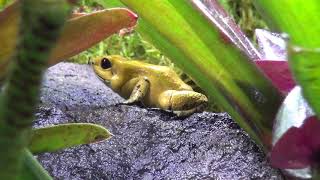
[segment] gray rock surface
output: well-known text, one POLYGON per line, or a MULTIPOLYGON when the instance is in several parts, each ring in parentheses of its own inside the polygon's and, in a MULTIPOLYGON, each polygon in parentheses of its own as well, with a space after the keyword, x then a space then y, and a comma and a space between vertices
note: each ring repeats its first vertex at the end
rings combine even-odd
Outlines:
POLYGON ((262 152, 247 135, 226 113, 212 113, 208 112, 198 113, 184 119, 178 118, 171 114, 160 110, 143 108, 136 106, 116 105, 123 100, 97 79, 89 66, 66 63, 61 63, 47 70, 42 89, 41 104, 38 110, 37 119, 34 126, 38 127, 69 122, 89 122, 102 125, 111 131, 114 135, 110 140, 93 144, 79 146, 54 153, 45 153, 38 156, 39 160, 55 179, 142 179, 146 180, 157 179, 283 179, 278 171, 271 168, 262 152))

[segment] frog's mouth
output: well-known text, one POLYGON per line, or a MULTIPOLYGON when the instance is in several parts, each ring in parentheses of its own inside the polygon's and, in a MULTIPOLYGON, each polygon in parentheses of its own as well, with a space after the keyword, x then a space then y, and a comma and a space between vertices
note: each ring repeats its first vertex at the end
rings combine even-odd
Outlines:
POLYGON ((96 75, 98 78, 99 79, 103 82, 108 86, 110 85, 110 81, 106 80, 97 74, 96 75))

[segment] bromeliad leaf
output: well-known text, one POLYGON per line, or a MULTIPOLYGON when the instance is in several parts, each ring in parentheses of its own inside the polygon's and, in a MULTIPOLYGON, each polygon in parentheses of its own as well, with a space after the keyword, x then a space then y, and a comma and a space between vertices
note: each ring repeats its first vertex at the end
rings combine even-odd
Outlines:
POLYGON ((283 61, 287 61, 288 57, 287 52, 287 40, 285 36, 285 35, 279 33, 271 32, 267 30, 261 29, 256 29, 255 32, 255 36, 261 57, 260 59, 272 60, 283 61))
POLYGON ((84 144, 86 144, 107 139, 112 136, 108 130, 101 126, 93 124, 87 123, 75 123, 71 124, 64 124, 48 127, 36 129, 32 130, 32 138, 28 147, 32 153, 37 153, 50 152, 60 150, 69 147, 84 144))
POLYGON ((75 55, 85 50, 104 39, 113 34, 124 28, 128 28, 135 25, 138 17, 134 13, 127 9, 123 8, 115 8, 113 9, 108 9, 72 18, 68 20, 64 29, 57 43, 56 47, 53 51, 49 60, 49 65, 55 64, 59 62, 63 59, 65 59, 75 55))
MULTIPOLYGON (((273 132, 273 144, 274 146, 271 153, 271 161, 274 166, 281 168, 286 168, 285 171, 291 175, 299 177, 305 179, 311 177, 310 170, 309 166, 311 162, 309 158, 312 153, 313 148, 309 147, 310 141, 308 131, 311 133, 315 130, 306 125, 311 118, 311 123, 317 126, 317 121, 314 117, 314 113, 302 95, 301 88, 297 86, 290 91, 282 104, 276 117, 273 132), (296 168, 294 169, 287 169, 289 168, 296 168), (302 130, 306 128, 306 131, 302 130)), ((315 136, 316 139, 320 136, 315 136)))
POLYGON ((272 165, 278 168, 287 169, 298 169, 305 168, 312 165, 320 163, 318 158, 320 150, 320 121, 314 116, 313 116, 306 119, 301 127, 297 128, 298 127, 291 127, 277 142, 271 152, 271 156, 270 157, 272 165))
POLYGON ((281 34, 272 32, 265 30, 260 29, 256 29, 255 34, 261 55, 261 59, 257 59, 255 62, 257 66, 261 69, 272 82, 283 94, 287 94, 295 86, 295 82, 292 76, 287 60, 287 46, 286 40, 281 34))
POLYGON ((320 96, 320 60, 319 62, 320 55, 320 51, 317 49, 311 50, 297 48, 293 48, 290 52, 291 59, 290 60, 291 66, 294 74, 297 80, 302 87, 304 96, 308 101, 317 115, 319 118, 320 116, 320 104, 319 100, 320 96))
POLYGON ((295 82, 292 76, 292 74, 289 68, 288 62, 286 61, 263 60, 257 60, 259 61, 255 61, 255 63, 266 75, 272 82, 283 94, 287 94, 290 90, 292 90, 296 83, 295 82))

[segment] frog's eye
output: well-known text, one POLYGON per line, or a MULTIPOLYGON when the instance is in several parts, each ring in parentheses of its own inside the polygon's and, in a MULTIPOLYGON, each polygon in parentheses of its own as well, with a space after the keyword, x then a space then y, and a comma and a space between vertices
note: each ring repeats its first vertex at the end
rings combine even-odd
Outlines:
POLYGON ((101 60, 101 67, 104 69, 112 68, 110 67, 112 66, 110 61, 108 60, 110 59, 104 58, 101 60))

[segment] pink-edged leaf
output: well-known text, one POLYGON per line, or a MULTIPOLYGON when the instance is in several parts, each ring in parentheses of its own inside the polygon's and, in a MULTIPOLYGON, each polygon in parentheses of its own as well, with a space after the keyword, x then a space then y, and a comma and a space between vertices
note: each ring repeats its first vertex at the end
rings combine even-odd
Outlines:
POLYGON ((319 162, 318 162, 318 154, 316 154, 320 152, 320 122, 315 116, 311 116, 305 120, 302 126, 298 128, 296 127, 291 127, 277 142, 273 148, 270 156, 271 164, 276 167, 286 169, 298 169, 305 168, 319 162))
MULTIPOLYGON (((299 86, 295 86, 288 94, 280 107, 275 119, 273 129, 272 137, 272 141, 273 147, 278 142, 289 129, 293 127, 298 128, 302 126, 307 118, 314 116, 314 113, 308 104, 305 100, 302 95, 302 90, 299 86)), ((292 176, 296 177, 305 178, 311 178, 311 173, 310 166, 304 168, 292 169, 284 169, 284 172, 292 176)))
POLYGON ((49 64, 52 65, 57 63, 64 59, 68 58, 77 54, 87 49, 111 35, 117 32, 123 28, 129 28, 135 25, 138 17, 131 11, 127 9, 123 8, 115 8, 95 12, 88 14, 77 14, 71 19, 67 22, 55 49, 53 49, 52 53, 49 60, 49 64))
POLYGON ((287 54, 287 41, 282 34, 277 33, 262 29, 256 29, 255 32, 256 39, 259 49, 260 55, 261 53, 261 58, 259 59, 267 59, 278 60, 282 61, 288 59, 287 54))
POLYGON ((272 82, 282 93, 287 94, 296 84, 294 80, 290 71, 289 66, 287 61, 282 61, 264 60, 259 60, 255 61, 256 65, 261 69, 272 82))
POLYGON ((272 150, 270 156, 270 161, 273 166, 278 168, 287 169, 299 169, 304 168, 311 164, 311 162, 310 158, 312 154, 312 150, 305 143, 306 140, 302 129, 294 127, 292 127, 283 135, 275 145, 272 150))
POLYGON ((234 44, 244 53, 252 60, 256 59, 260 59, 262 58, 260 54, 253 44, 251 42, 241 30, 240 28, 219 3, 217 0, 192 0, 191 3, 196 7, 201 10, 200 12, 210 21, 214 24, 216 28, 218 28, 221 34, 221 38, 227 43, 231 42, 234 44))
POLYGON ((286 41, 281 34, 272 32, 266 30, 260 29, 256 29, 255 34, 262 59, 255 60, 256 65, 262 70, 273 83, 282 93, 286 94, 295 86, 295 82, 293 79, 292 74, 289 68, 288 62, 286 60, 287 58, 286 41))
MULTIPOLYGON (((79 53, 87 49, 111 35, 118 32, 124 28, 130 28, 136 25, 138 16, 129 10, 124 8, 115 8, 89 13, 81 13, 73 14, 69 20, 67 21, 55 48, 53 50, 49 59, 48 64, 53 65, 79 53)), ((14 51, 17 38, 19 15, 19 1, 18 1, 7 7, 7 8, 0 12, 0 37, 1 41, 0 46, 0 81, 4 76, 9 63, 9 58, 14 51)))

